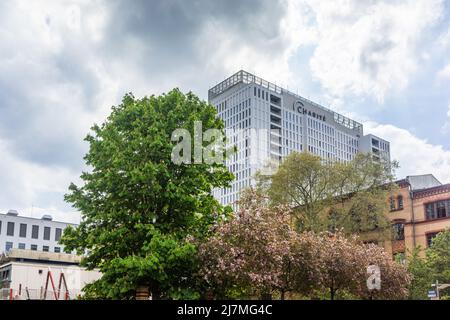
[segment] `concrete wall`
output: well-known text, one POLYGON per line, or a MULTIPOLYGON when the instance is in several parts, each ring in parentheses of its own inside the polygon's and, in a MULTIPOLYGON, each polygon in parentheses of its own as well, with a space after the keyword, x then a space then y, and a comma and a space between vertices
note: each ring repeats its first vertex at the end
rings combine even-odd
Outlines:
MULTIPOLYGON (((59 287, 60 273, 64 274, 69 292, 72 299, 81 293, 81 289, 87 284, 93 282, 101 277, 101 273, 97 270, 89 271, 75 265, 66 266, 62 265, 26 262, 11 262, 1 266, 0 271, 10 269, 10 281, 9 288, 14 290, 14 296, 19 295, 20 288, 22 298, 26 299, 26 288, 28 288, 32 299, 38 299, 45 287, 48 273, 50 270, 56 289, 59 287)), ((48 298, 52 299, 53 288, 49 280, 48 288, 50 296, 48 298)), ((61 287, 61 297, 65 292, 63 284, 61 287)))

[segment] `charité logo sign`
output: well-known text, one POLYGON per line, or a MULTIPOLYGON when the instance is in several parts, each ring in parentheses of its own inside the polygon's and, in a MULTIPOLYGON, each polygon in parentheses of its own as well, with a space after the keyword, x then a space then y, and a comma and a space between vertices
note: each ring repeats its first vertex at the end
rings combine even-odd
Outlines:
POLYGON ((314 112, 311 112, 311 110, 306 109, 305 105, 299 100, 298 100, 293 103, 293 110, 305 115, 307 115, 322 121, 326 121, 326 119, 325 115, 321 115, 314 112))

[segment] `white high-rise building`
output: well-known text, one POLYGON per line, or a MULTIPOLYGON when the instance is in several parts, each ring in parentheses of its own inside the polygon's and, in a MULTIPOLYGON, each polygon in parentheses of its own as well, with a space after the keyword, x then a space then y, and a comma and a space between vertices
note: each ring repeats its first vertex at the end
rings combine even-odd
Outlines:
POLYGON ((237 153, 231 156, 226 162, 229 170, 235 174, 236 178, 229 189, 215 190, 214 195, 224 204, 233 204, 238 198, 242 189, 254 184, 254 176, 257 171, 266 168, 271 163, 277 163, 293 151, 307 151, 328 160, 351 161, 357 152, 371 152, 376 156, 380 153, 384 159, 390 160, 389 142, 371 135, 363 136, 363 126, 359 123, 245 71, 241 70, 209 90, 208 95, 209 102, 216 107, 219 117, 225 121, 227 137, 230 145, 236 145, 237 153))

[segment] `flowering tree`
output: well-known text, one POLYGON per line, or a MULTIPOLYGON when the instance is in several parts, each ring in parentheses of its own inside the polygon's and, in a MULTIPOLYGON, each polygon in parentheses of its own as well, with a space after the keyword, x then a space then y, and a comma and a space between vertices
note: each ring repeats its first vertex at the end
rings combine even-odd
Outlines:
POLYGON ((302 248, 308 248, 309 254, 309 262, 303 266, 308 269, 309 280, 317 291, 328 291, 331 299, 334 300, 338 291, 343 291, 352 292, 357 286, 357 276, 360 270, 361 266, 357 253, 358 245, 355 237, 347 238, 340 232, 334 234, 328 233, 320 233, 306 232, 301 235, 302 248))
POLYGON ((309 256, 310 261, 303 267, 308 269, 309 280, 320 291, 328 292, 331 300, 335 299, 338 293, 347 293, 355 297, 366 299, 401 299, 406 298, 408 293, 407 289, 410 279, 409 275, 405 268, 394 261, 387 255, 382 247, 372 244, 363 244, 357 236, 346 237, 342 232, 314 234, 310 232, 301 234, 302 241, 306 242, 310 251, 309 256), (380 270, 380 285, 379 289, 368 288, 367 282, 369 274, 367 272, 369 266, 377 266, 380 270))
POLYGON ((328 294, 331 300, 343 293, 365 299, 399 299, 406 298, 409 276, 405 268, 395 262, 385 253, 383 248, 375 245, 362 243, 357 236, 347 237, 341 230, 334 233, 325 232, 321 233, 308 232, 298 233, 294 230, 292 216, 288 208, 284 206, 271 207, 266 197, 254 191, 250 191, 242 197, 237 215, 229 220, 216 226, 213 236, 205 243, 199 245, 199 257, 201 268, 201 274, 209 289, 219 298, 237 298, 278 293, 283 300, 287 292, 294 292, 304 296, 310 296, 317 293, 328 294), (379 266, 381 273, 381 285, 379 290, 370 290, 367 285, 367 268, 372 265, 379 266))
POLYGON ((236 216, 217 227, 213 236, 206 243, 199 245, 199 255, 202 266, 201 274, 211 290, 219 297, 242 296, 252 296, 256 295, 263 296, 269 295, 278 291, 283 299, 286 292, 293 290, 293 281, 299 277, 295 275, 298 256, 291 255, 291 248, 298 239, 298 235, 291 227, 291 216, 288 209, 282 205, 270 209, 266 198, 251 190, 243 195, 239 204, 240 208, 236 216))
POLYGON ((391 300, 406 299, 408 296, 408 290, 411 280, 411 276, 406 267, 392 259, 390 255, 386 253, 382 247, 374 244, 361 244, 359 249, 356 253, 360 262, 359 270, 365 272, 358 272, 358 287, 355 293, 360 297, 366 299, 376 299, 391 300), (379 290, 369 290, 369 289, 366 283, 367 279, 367 275, 366 271, 368 266, 377 266, 380 270, 380 286, 379 290))

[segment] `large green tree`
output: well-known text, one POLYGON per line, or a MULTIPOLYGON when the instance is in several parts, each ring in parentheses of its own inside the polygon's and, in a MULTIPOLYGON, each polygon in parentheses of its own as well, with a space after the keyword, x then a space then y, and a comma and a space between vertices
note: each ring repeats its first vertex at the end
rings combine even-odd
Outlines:
POLYGON ((389 230, 390 225, 384 214, 387 208, 387 199, 389 194, 395 190, 393 170, 398 165, 394 162, 374 161, 370 154, 359 154, 351 161, 344 163, 333 161, 324 161, 319 157, 306 152, 300 153, 294 152, 285 158, 274 175, 268 176, 257 175, 258 187, 268 194, 274 205, 283 204, 291 206, 299 231, 312 231, 319 232, 328 230, 332 231, 341 229, 348 234, 362 233, 376 229, 383 230, 389 230))
MULTIPOLYGON (((194 131, 195 123, 201 122, 203 130, 218 129, 224 135, 224 124, 218 117, 214 108, 191 93, 185 94, 176 89, 166 94, 137 99, 131 94, 126 94, 120 105, 112 108, 112 113, 102 125, 94 125, 91 132, 85 139, 89 144, 89 151, 84 158, 90 170, 81 174, 82 186, 71 184, 65 199, 81 212, 82 220, 79 227, 66 229, 62 241, 67 251, 75 250, 80 253, 86 253, 82 263, 90 269, 99 268, 103 275, 101 279, 86 287, 86 297, 97 298, 128 299, 133 297, 137 287, 148 287, 154 298, 197 298, 193 275, 196 271, 196 247, 191 238, 200 239, 207 236, 211 226, 228 213, 230 208, 223 208, 211 194, 213 188, 227 187, 234 177, 223 164, 204 161, 193 164, 172 162, 172 153, 178 141, 172 141, 174 130, 185 129, 193 138, 188 144, 190 148, 182 150, 182 159, 194 161, 194 150, 206 151, 212 142, 200 140, 200 146, 194 144, 194 139, 203 133, 194 131)), ((218 154, 225 151, 219 142, 214 149, 218 154)))

